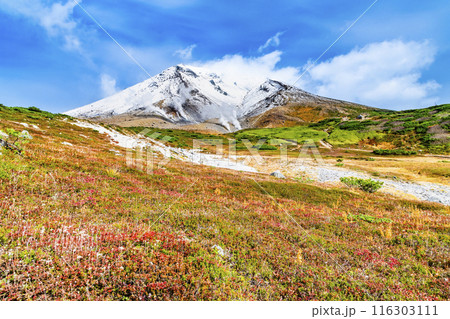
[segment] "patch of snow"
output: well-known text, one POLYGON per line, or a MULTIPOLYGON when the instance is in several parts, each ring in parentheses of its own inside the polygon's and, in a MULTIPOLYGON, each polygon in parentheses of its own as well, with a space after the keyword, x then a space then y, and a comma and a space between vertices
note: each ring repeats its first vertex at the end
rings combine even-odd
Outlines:
POLYGON ((27 128, 29 127, 29 124, 25 123, 18 123, 21 125, 27 128))
POLYGON ((272 95, 276 93, 282 89, 282 86, 277 81, 268 80, 259 86, 255 88, 248 92, 241 103, 239 107, 239 116, 243 116, 253 111, 255 105, 272 95))
POLYGON ((68 142, 63 142, 60 144, 68 146, 72 146, 74 145, 68 142))

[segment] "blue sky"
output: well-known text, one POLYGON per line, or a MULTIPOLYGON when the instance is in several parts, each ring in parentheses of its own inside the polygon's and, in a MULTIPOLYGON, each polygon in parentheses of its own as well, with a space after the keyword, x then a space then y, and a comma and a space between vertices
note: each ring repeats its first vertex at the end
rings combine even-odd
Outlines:
POLYGON ((205 66, 220 74, 236 77, 254 75, 249 81, 256 83, 267 78, 274 78, 292 84, 306 68, 310 69, 295 85, 318 94, 385 108, 398 109, 415 108, 450 102, 450 5, 447 0, 420 1, 412 0, 380 1, 335 45, 315 65, 311 65, 373 1, 317 0, 242 1, 232 0, 84 0, 78 2, 145 68, 145 73, 71 0, 0 0, 0 103, 7 105, 29 106, 34 105, 53 112, 61 112, 90 103, 144 80, 150 75, 155 75, 166 68, 179 63, 205 66))

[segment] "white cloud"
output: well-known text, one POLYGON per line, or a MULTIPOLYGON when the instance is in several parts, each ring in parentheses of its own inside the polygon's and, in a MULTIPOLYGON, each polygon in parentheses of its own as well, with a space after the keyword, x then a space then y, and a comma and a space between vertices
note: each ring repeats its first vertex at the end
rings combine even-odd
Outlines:
MULTIPOLYGON (((440 86, 436 81, 422 81, 422 72, 434 62, 436 50, 429 42, 405 42, 397 40, 369 44, 362 48, 357 48, 346 54, 338 56, 314 66, 299 82, 298 86, 308 91, 324 96, 382 108, 400 109, 430 106, 440 101, 434 94, 440 86)), ((277 67, 282 57, 282 51, 276 51, 257 57, 245 57, 241 55, 229 55, 217 60, 193 63, 195 65, 205 67, 231 81, 235 81, 244 87, 251 88, 268 79, 278 80, 288 84, 294 83, 300 77, 301 68, 291 67, 277 67)), ((310 66, 305 64, 303 70, 310 66)))
POLYGON ((294 67, 289 67, 277 68, 277 64, 280 62, 282 53, 281 51, 274 51, 274 52, 258 57, 244 57, 240 55, 230 55, 226 56, 221 59, 204 62, 197 62, 195 65, 207 68, 219 75, 230 81, 236 81, 238 84, 248 88, 252 88, 268 79, 278 80, 287 83, 293 83, 299 76, 299 69, 294 67))
MULTIPOLYGON (((38 0, 0 0, 1 9, 10 13, 23 16, 35 22, 45 29, 50 36, 55 37, 61 37, 64 41, 66 49, 72 50, 76 50, 80 49, 80 41, 74 31, 78 24, 72 18, 73 10, 76 5, 74 1, 68 1, 64 4, 60 2, 53 3, 50 7, 48 1, 38 0)), ((78 0, 81 4, 82 0, 78 0)))
POLYGON ((177 50, 174 54, 176 56, 178 56, 184 60, 188 60, 192 59, 192 55, 193 51, 197 46, 196 44, 193 44, 184 49, 177 50))
POLYGON ((263 52, 266 48, 271 47, 278 47, 280 44, 280 37, 285 33, 283 32, 278 32, 277 34, 267 40, 265 44, 259 47, 258 52, 263 52))
POLYGON ((347 100, 373 106, 398 109, 433 105, 438 98, 431 96, 440 85, 434 81, 421 81, 422 71, 433 63, 436 51, 434 47, 428 42, 404 42, 396 40, 370 44, 362 48, 356 48, 347 54, 338 56, 314 66, 299 84, 302 88, 324 96, 347 100))
POLYGON ((116 81, 114 78, 107 74, 102 74, 101 77, 101 89, 103 97, 108 97, 113 95, 119 91, 117 87, 116 81))

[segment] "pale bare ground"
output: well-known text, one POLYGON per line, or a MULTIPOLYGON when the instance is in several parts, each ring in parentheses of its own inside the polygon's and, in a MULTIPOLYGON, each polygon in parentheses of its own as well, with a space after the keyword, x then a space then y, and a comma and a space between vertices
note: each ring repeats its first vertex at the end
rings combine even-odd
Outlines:
POLYGON ((230 132, 217 121, 219 120, 211 120, 203 123, 193 124, 188 124, 172 123, 168 121, 155 117, 142 117, 124 114, 108 118, 97 119, 96 121, 102 123, 111 125, 115 125, 123 127, 143 127, 163 129, 175 129, 180 130, 193 131, 201 133, 214 134, 228 133, 230 132))
POLYGON ((275 171, 279 171, 287 177, 296 178, 302 181, 307 181, 336 186, 344 186, 340 181, 340 177, 348 177, 352 176, 360 178, 379 180, 385 183, 380 192, 381 192, 407 199, 428 201, 440 203, 446 205, 450 205, 450 190, 448 178, 431 178, 418 173, 416 177, 410 173, 421 168, 414 168, 414 165, 422 165, 423 169, 432 168, 439 164, 444 164, 444 167, 449 168, 448 163, 438 163, 443 159, 439 157, 417 157, 410 159, 405 158, 393 160, 394 159, 380 159, 373 162, 366 162, 360 163, 356 160, 348 160, 344 159, 344 167, 337 167, 336 159, 321 159, 317 160, 311 156, 301 156, 297 158, 292 157, 281 159, 280 156, 263 156, 258 163, 255 157, 249 157, 243 162, 248 165, 256 168, 259 172, 269 174, 275 171), (388 173, 387 176, 382 176, 381 172, 388 173), (373 176, 373 172, 378 172, 378 176, 373 176), (404 180, 403 176, 410 177, 404 180))
POLYGON ((446 158, 441 156, 423 156, 417 157, 386 158, 376 158, 375 161, 367 161, 347 159, 344 160, 344 166, 355 170, 359 170, 375 175, 400 178, 408 181, 437 183, 448 186, 450 185, 450 158, 446 158))

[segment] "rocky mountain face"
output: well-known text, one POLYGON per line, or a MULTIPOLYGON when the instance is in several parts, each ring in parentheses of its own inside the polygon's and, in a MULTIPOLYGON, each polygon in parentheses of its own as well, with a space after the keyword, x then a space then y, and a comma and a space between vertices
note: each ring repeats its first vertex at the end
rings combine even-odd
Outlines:
POLYGON ((158 75, 105 99, 99 101, 65 113, 74 117, 98 120, 108 120, 114 123, 114 119, 135 118, 145 119, 152 118, 180 126, 205 123, 214 123, 225 128, 228 132, 251 126, 251 119, 262 115, 271 110, 288 105, 319 105, 326 108, 342 108, 344 114, 346 108, 360 108, 364 106, 317 96, 292 86, 273 80, 268 80, 261 84, 256 84, 254 88, 244 88, 235 82, 225 81, 222 77, 203 68, 180 65, 169 68, 158 75))

